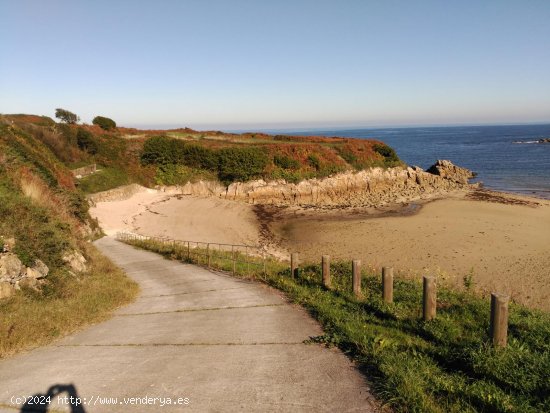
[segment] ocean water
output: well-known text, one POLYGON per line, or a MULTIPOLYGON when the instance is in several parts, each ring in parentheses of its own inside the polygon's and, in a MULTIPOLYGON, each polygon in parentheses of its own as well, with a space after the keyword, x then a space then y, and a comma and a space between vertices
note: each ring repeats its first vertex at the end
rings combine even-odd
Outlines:
POLYGON ((474 182, 481 181, 485 187, 502 191, 522 193, 550 199, 550 143, 540 144, 535 142, 542 137, 550 138, 550 125, 514 125, 512 126, 479 126, 390 128, 334 130, 314 130, 285 133, 297 135, 316 135, 379 139, 394 148, 401 159, 410 165, 415 165, 426 169, 438 159, 447 159, 460 166, 468 168, 478 174, 474 182))

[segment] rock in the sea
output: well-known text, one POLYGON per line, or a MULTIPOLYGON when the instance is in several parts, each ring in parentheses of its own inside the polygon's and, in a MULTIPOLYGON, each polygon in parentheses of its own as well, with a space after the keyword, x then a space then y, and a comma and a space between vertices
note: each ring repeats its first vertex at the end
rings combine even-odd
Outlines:
POLYGON ((0 281, 9 281, 19 279, 24 275, 24 266, 16 255, 12 253, 8 253, 0 255, 0 281))
POLYGON ((65 253, 62 257, 63 261, 75 272, 83 272, 87 271, 86 258, 78 251, 74 250, 65 253))
POLYGON ((538 140, 538 143, 550 143, 550 138, 542 138, 538 140))
POLYGON ((15 288, 11 283, 7 282, 0 282, 0 299, 7 298, 11 296, 16 292, 15 288))
POLYGON ((467 184, 471 178, 472 178, 476 175, 473 172, 465 168, 460 167, 455 165, 450 161, 446 160, 437 160, 435 164, 428 168, 426 172, 436 175, 440 176, 443 178, 462 184, 467 184))

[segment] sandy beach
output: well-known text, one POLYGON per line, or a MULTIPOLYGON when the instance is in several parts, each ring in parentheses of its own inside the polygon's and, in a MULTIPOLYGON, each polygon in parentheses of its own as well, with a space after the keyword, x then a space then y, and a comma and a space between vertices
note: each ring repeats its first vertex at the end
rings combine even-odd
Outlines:
POLYGON ((449 283, 464 289, 464 277, 471 276, 473 287, 480 292, 500 291, 510 294, 514 300, 532 307, 550 310, 550 205, 549 201, 512 195, 480 191, 459 193, 444 199, 380 210, 332 210, 328 212, 295 208, 276 209, 220 199, 173 195, 148 190, 122 201, 100 202, 91 211, 108 234, 124 229, 148 235, 162 235, 185 240, 255 244, 269 244, 270 250, 280 256, 285 256, 291 251, 298 251, 303 261, 319 261, 321 254, 329 254, 335 259, 361 259, 364 266, 377 271, 384 265, 393 266, 398 277, 420 277, 425 274, 436 275, 440 282, 449 283))

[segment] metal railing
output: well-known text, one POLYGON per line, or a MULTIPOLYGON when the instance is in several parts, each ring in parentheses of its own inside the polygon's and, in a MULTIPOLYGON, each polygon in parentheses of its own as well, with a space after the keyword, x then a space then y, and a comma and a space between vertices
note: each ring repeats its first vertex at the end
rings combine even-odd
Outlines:
POLYGON ((262 271, 265 275, 266 269, 266 262, 267 254, 264 248, 259 246, 240 244, 231 244, 185 240, 178 240, 167 237, 149 236, 127 232, 119 232, 115 235, 117 240, 130 244, 138 244, 141 242, 153 242, 158 243, 160 248, 164 246, 170 249, 176 255, 186 260, 209 268, 213 267, 227 269, 224 264, 230 263, 230 271, 235 274, 239 265, 245 270, 246 274, 250 275, 252 271, 262 271))

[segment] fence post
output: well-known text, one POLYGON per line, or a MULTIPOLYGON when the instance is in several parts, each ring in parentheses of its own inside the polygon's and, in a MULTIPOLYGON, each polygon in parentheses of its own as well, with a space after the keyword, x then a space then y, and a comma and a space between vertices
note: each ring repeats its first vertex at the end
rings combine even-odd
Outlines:
POLYGON ((508 309, 509 297, 505 295, 496 293, 491 293, 491 308, 490 329, 490 333, 493 344, 496 347, 506 347, 507 343, 508 317, 508 309))
POLYGON ((190 256, 190 241, 187 241, 187 257, 189 262, 191 261, 190 256))
POLYGON ((353 260, 352 263, 352 289, 354 294, 357 298, 361 297, 362 293, 361 292, 361 261, 359 260, 353 260))
POLYGON ((383 267, 382 272, 382 282, 383 298, 384 302, 389 303, 393 303, 393 267, 383 267))
POLYGON ((322 278, 323 284, 326 288, 330 288, 331 286, 330 271, 330 256, 328 255, 322 255, 322 278))
POLYGON ((248 246, 246 246, 245 249, 245 258, 247 266, 247 275, 250 276, 250 265, 248 253, 248 246))
POLYGON ((210 243, 207 243, 207 268, 210 268, 210 243))
POLYGON ((428 321, 436 318, 437 299, 436 296, 436 281, 435 277, 423 276, 423 320, 428 321))
POLYGON ((265 251, 262 251, 263 268, 264 277, 267 277, 266 262, 266 255, 265 251))
POLYGON ((232 254, 233 270, 233 275, 237 274, 236 273, 236 260, 234 248, 234 245, 232 245, 232 254))
POLYGON ((291 277, 296 277, 298 272, 298 253, 291 253, 291 277))

